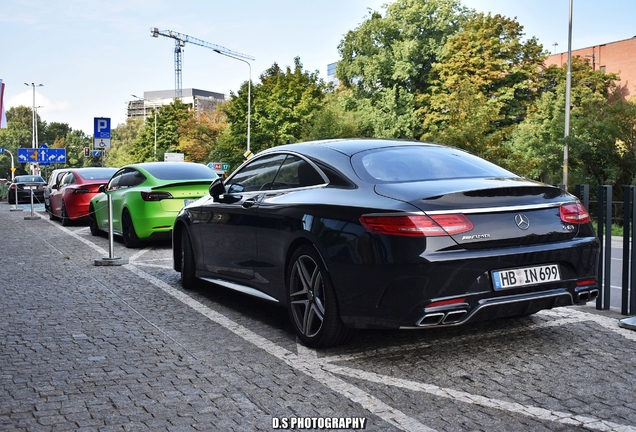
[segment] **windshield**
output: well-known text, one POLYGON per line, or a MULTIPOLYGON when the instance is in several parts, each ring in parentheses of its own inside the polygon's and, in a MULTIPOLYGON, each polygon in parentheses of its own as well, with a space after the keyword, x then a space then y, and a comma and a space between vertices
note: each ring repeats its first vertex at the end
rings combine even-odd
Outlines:
POLYGON ((518 176, 500 167, 485 160, 458 149, 440 146, 422 145, 384 148, 359 153, 353 156, 352 160, 355 171, 362 178, 370 182, 402 182, 436 180, 460 178, 517 177, 518 176))

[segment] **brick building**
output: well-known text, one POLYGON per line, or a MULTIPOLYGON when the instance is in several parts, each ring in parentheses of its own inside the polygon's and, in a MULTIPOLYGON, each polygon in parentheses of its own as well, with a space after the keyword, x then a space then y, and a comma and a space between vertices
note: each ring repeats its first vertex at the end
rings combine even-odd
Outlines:
MULTIPOLYGON (((619 86, 622 95, 626 99, 636 95, 636 35, 633 38, 589 47, 575 50, 572 50, 572 57, 578 56, 589 59, 591 65, 594 70, 601 70, 610 73, 617 73, 621 79, 619 86)), ((551 55, 546 59, 545 64, 547 66, 555 65, 559 67, 567 63, 568 53, 564 52, 551 55)))

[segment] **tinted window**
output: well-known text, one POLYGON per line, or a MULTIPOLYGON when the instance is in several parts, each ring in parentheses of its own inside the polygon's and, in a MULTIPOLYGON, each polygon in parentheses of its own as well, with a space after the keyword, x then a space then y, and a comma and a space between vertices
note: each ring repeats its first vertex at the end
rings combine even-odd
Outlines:
POLYGON ((272 183, 286 157, 284 154, 280 154, 257 158, 239 170, 228 179, 228 193, 246 192, 271 189, 272 183))
POLYGON ((119 183, 122 177, 125 172, 129 171, 128 169, 124 169, 120 171, 119 171, 114 175, 113 176, 107 185, 107 190, 114 190, 118 188, 119 187, 119 183))
POLYGON ((15 181, 16 183, 20 182, 45 182, 43 178, 39 176, 24 175, 22 176, 17 176, 15 177, 15 181))
POLYGON ((218 177, 218 175, 205 165, 193 163, 156 163, 158 164, 144 165, 143 168, 149 172, 155 178, 163 180, 196 180, 203 179, 212 181, 218 177))
POLYGON ((372 182, 402 182, 459 178, 508 177, 517 177, 516 175, 496 165, 461 150, 447 147, 425 146, 405 146, 380 149, 358 153, 353 158, 354 169, 360 177, 372 182))
POLYGON ((132 170, 124 173, 121 177, 118 184, 118 188, 125 188, 132 187, 136 186, 140 184, 146 179, 143 174, 136 170, 132 170))
POLYGON ((71 174, 70 172, 65 174, 59 184, 60 187, 66 186, 75 182, 75 177, 72 172, 71 174))
POLYGON ((272 185, 271 189, 285 189, 290 188, 312 186, 327 183, 318 172, 306 161, 294 155, 288 155, 280 169, 272 185))

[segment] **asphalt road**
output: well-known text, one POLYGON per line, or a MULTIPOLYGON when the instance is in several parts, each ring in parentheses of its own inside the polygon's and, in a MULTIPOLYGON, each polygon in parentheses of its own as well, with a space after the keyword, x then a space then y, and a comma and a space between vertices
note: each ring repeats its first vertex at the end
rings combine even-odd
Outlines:
POLYGON ((178 273, 172 271, 169 242, 132 250, 115 241, 114 256, 128 258, 129 264, 115 267, 94 266, 95 259, 109 256, 108 238, 91 236, 87 226, 63 227, 38 210, 39 220, 24 220, 29 212, 11 212, 6 202, 0 202, 0 296, 0 430, 22 431, 225 430, 270 430, 284 424, 295 430, 326 430, 353 430, 353 421, 371 431, 579 431, 636 431, 636 332, 620 328, 616 311, 596 311, 592 304, 544 311, 529 317, 455 328, 418 331, 363 331, 351 345, 325 350, 308 350, 298 343, 283 309, 206 283, 193 291, 182 290, 178 273))

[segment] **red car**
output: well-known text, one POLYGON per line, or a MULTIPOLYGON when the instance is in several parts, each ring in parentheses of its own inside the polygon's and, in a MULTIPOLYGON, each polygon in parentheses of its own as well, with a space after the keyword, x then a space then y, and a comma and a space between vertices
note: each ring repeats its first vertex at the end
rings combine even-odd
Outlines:
POLYGON ((53 186, 49 196, 50 204, 50 219, 61 219, 62 225, 67 226, 73 221, 84 219, 88 219, 89 204, 92 198, 99 193, 98 190, 101 185, 105 185, 117 170, 117 168, 101 167, 84 168, 70 169, 63 177, 58 186, 53 186))

